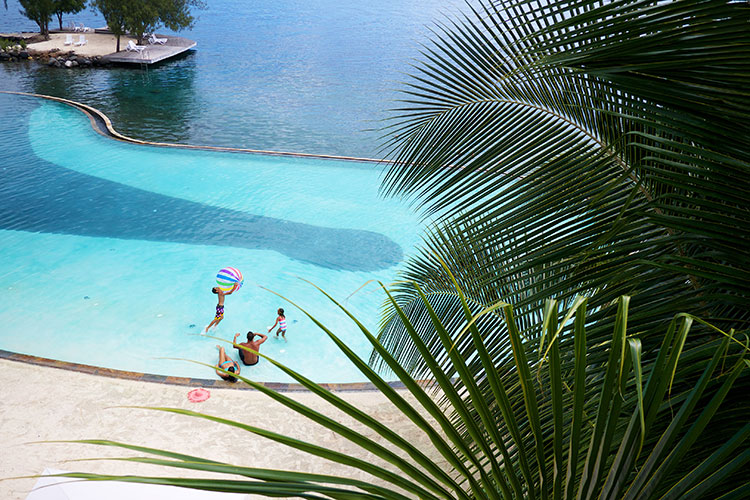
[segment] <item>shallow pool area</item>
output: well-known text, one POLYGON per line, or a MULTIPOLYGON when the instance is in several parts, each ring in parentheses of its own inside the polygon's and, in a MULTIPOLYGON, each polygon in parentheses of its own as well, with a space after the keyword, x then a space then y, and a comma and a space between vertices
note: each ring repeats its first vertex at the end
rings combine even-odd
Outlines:
MULTIPOLYGON (((0 183, 0 288, 2 299, 0 306, 0 349, 78 363, 131 371, 186 377, 214 378, 212 369, 188 362, 159 359, 170 356, 216 364, 216 340, 198 334, 212 320, 217 297, 211 293, 217 270, 231 265, 244 272, 245 286, 226 300, 226 314, 215 335, 227 340, 250 330, 264 332, 274 321, 277 307, 285 307, 289 328, 286 341, 271 337, 260 350, 317 382, 356 382, 364 380, 332 343, 300 310, 278 297, 273 291, 298 303, 338 335, 358 354, 366 358, 371 348, 354 324, 310 282, 328 292, 375 332, 384 296, 373 281, 395 281, 399 265, 419 241, 424 223, 403 201, 378 196, 382 166, 372 163, 164 148, 122 143, 95 133, 87 116, 70 106, 39 99, 0 94, 0 135, 8 145, 0 153, 2 176, 0 183)), ((243 369, 243 374, 264 382, 292 382, 266 361, 243 369)))

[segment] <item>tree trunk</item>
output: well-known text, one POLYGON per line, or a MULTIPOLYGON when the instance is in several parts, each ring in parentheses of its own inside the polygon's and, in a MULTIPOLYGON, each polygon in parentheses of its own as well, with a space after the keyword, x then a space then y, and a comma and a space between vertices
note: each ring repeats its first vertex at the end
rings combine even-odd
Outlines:
POLYGON ((116 52, 119 52, 120 50, 120 34, 117 34, 116 37, 116 52))
POLYGON ((61 12, 57 13, 56 14, 58 19, 60 32, 61 31, 63 30, 62 21, 62 17, 63 13, 61 12))
POLYGON ((40 35, 43 36, 44 40, 49 40, 50 38, 49 36, 48 21, 40 20, 36 21, 40 30, 40 35))

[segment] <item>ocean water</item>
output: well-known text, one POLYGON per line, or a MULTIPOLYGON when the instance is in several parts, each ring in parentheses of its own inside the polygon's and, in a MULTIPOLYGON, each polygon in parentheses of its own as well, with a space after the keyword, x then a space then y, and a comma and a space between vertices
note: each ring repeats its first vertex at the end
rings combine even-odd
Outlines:
MULTIPOLYGON (((363 358, 372 349, 357 328, 339 307, 315 288, 319 286, 375 331, 384 295, 375 283, 396 280, 399 265, 418 243, 424 226, 418 215, 397 199, 384 199, 379 194, 380 164, 152 147, 121 143, 94 133, 86 116, 74 108, 41 99, 0 94, 0 134, 6 146, 0 152, 0 323, 0 349, 117 369, 188 377, 213 378, 213 370, 193 363, 163 359, 173 357, 215 365, 217 341, 198 334, 213 317, 217 297, 211 293, 217 270, 231 265, 244 273, 245 285, 225 300, 226 315, 214 335, 230 341, 234 333, 263 332, 274 322, 278 306, 287 309, 288 339, 269 338, 260 351, 319 382, 356 382, 364 379, 304 312, 309 311, 363 358)), ((263 360, 255 367, 243 367, 243 373, 259 381, 292 381, 263 360)))
MULTIPOLYGON (((385 0, 378 2, 354 2, 342 0, 288 0, 243 2, 224 0, 211 0, 206 9, 197 12, 198 19, 193 30, 178 34, 197 41, 197 49, 184 57, 145 70, 137 68, 59 70, 34 63, 0 64, 0 90, 14 90, 69 98, 97 107, 109 115, 118 130, 133 137, 160 141, 228 146, 268 150, 381 158, 379 149, 386 110, 398 106, 396 89, 400 87, 436 22, 444 21, 465 6, 460 0, 385 0)), ((8 0, 8 10, 0 13, 0 32, 36 31, 36 25, 18 13, 18 0, 8 0)), ((88 10, 62 19, 84 22, 87 26, 100 27, 106 24, 95 12, 88 10)), ((169 36, 168 29, 158 32, 169 36)))

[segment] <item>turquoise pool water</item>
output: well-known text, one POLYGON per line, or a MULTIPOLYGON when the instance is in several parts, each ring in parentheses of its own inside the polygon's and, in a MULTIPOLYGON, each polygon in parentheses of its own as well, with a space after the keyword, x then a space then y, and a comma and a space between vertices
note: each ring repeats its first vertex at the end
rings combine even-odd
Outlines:
MULTIPOLYGON (((301 312, 263 287, 290 298, 309 310, 365 358, 371 348, 347 318, 305 280, 311 281, 339 300, 374 331, 383 297, 375 285, 360 287, 371 280, 394 281, 399 264, 418 242, 423 224, 403 202, 378 196, 381 169, 378 164, 149 147, 120 143, 94 133, 86 116, 68 106, 41 100, 0 94, 0 135, 7 145, 0 153, 0 231, 1 349, 117 369, 179 376, 213 378, 212 370, 186 362, 162 360, 158 357, 178 357, 215 364, 217 342, 198 333, 213 317, 216 298, 210 291, 217 271, 226 266, 238 267, 246 277, 243 289, 226 298, 226 315, 215 335, 229 340, 235 332, 263 331, 273 323, 278 306, 287 309, 288 341, 269 338, 261 350, 318 382, 353 382, 363 380, 326 337, 301 312)), ((291 381, 264 361, 242 371, 261 381, 291 381)))

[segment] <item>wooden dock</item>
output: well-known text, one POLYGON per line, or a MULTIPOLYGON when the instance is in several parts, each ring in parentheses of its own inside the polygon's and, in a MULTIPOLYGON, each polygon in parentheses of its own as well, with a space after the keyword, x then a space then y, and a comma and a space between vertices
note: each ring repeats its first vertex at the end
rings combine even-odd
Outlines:
POLYGON ((171 58, 186 51, 191 49, 197 45, 195 41, 184 38, 171 36, 155 35, 159 38, 168 40, 165 44, 151 44, 145 43, 145 49, 141 52, 133 52, 125 50, 107 55, 101 58, 114 63, 153 64, 171 58))

